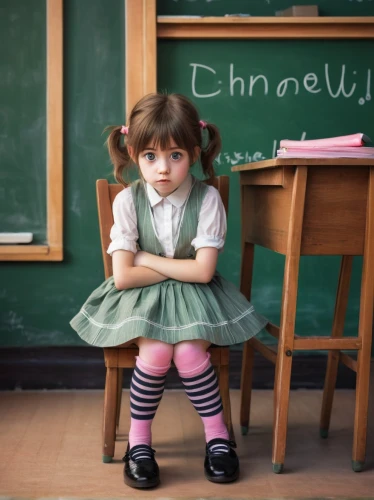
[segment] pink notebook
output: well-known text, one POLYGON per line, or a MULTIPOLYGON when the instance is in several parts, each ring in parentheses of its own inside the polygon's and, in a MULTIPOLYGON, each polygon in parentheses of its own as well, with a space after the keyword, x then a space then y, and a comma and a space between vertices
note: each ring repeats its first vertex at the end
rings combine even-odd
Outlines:
POLYGON ((277 151, 277 157, 290 158, 341 158, 345 157, 350 158, 374 158, 374 147, 357 147, 350 146, 346 147, 308 147, 310 148, 302 147, 283 147, 277 151))
POLYGON ((312 140, 306 140, 302 141, 290 140, 285 139, 280 141, 280 148, 298 147, 299 148, 311 148, 309 149, 317 148, 344 147, 358 147, 362 146, 366 143, 371 141, 369 137, 364 134, 360 133, 356 133, 356 134, 327 138, 312 140))

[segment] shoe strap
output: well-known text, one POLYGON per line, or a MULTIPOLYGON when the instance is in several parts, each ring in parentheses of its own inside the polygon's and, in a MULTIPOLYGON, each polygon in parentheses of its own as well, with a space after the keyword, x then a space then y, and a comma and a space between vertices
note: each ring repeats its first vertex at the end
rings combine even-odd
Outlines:
POLYGON ((236 442, 232 440, 228 440, 221 438, 214 438, 207 443, 207 447, 208 449, 213 445, 219 445, 219 444, 228 446, 232 448, 237 448, 237 446, 236 442))
POLYGON ((127 450, 125 456, 123 457, 123 461, 129 460, 130 459, 133 461, 144 460, 148 459, 152 460, 154 459, 154 455, 156 451, 148 445, 144 444, 145 445, 141 444, 142 445, 136 445, 130 449, 127 450), (139 458, 136 458, 138 454, 139 458))
POLYGON ((222 456, 226 455, 230 453, 232 448, 236 447, 236 443, 233 441, 220 438, 216 438, 211 440, 207 444, 207 454, 212 457, 215 456, 222 456))

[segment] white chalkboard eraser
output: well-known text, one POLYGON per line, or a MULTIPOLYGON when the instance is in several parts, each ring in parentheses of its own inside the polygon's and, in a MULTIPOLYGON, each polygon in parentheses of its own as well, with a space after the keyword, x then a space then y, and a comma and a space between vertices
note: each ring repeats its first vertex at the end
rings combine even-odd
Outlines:
POLYGON ((25 243, 29 243, 32 241, 33 237, 33 233, 27 232, 24 232, 20 233, 0 233, 0 244, 14 244, 25 243))

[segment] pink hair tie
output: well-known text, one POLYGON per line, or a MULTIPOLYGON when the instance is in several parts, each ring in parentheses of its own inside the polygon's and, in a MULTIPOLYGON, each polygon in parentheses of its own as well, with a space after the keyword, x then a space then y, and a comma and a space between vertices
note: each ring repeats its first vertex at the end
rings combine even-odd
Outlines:
POLYGON ((206 129, 207 125, 207 122, 206 122, 202 120, 201 121, 200 119, 199 124, 202 129, 206 129))
POLYGON ((128 128, 128 126, 124 126, 124 124, 121 128, 120 133, 124 135, 128 135, 129 126, 128 128))

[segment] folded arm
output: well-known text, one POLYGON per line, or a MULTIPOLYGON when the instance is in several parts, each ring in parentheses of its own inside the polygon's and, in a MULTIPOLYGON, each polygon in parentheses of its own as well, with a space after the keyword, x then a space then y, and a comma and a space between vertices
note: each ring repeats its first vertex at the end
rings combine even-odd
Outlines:
POLYGON ((150 268, 141 266, 135 266, 134 259, 134 252, 123 250, 118 250, 113 252, 112 258, 114 283, 117 289, 122 290, 132 288, 142 287, 151 285, 165 281, 168 277, 150 268))
POLYGON ((211 247, 203 247, 198 250, 195 259, 172 259, 161 257, 142 251, 138 252, 135 257, 135 265, 146 268, 169 278, 185 282, 206 283, 210 282, 214 275, 216 269, 218 254, 218 249, 211 247))

